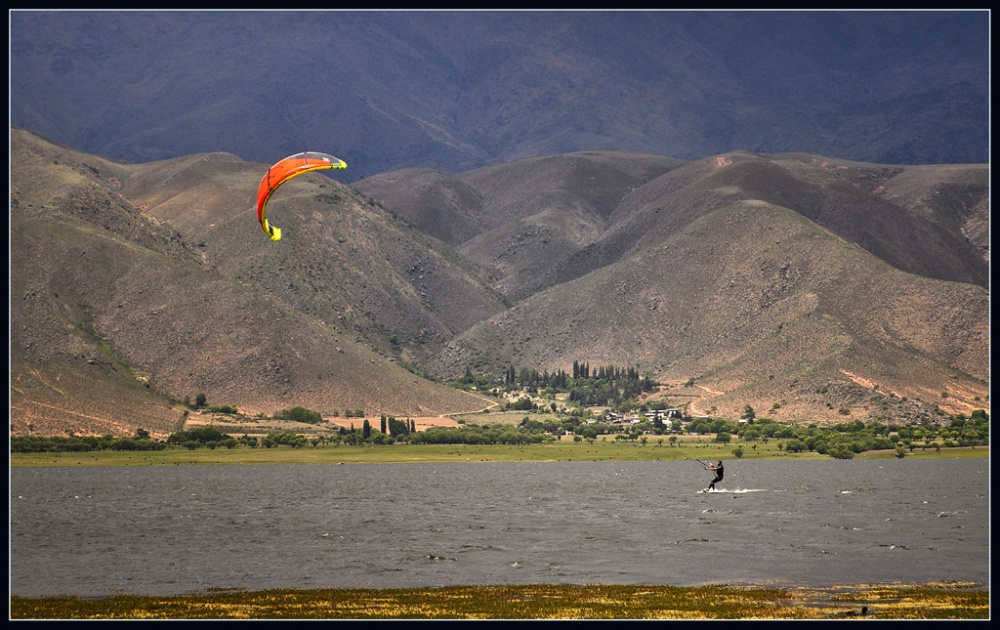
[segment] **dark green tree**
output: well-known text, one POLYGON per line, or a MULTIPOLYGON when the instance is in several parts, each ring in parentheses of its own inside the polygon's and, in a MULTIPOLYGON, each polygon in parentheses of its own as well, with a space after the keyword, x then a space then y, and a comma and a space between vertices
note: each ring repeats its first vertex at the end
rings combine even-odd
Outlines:
POLYGON ((311 424, 319 424, 323 422, 322 415, 318 412, 310 410, 300 406, 280 411, 277 417, 293 421, 311 424))
POLYGON ((394 438, 406 435, 410 432, 408 423, 404 421, 400 421, 391 416, 388 419, 388 434, 394 438))

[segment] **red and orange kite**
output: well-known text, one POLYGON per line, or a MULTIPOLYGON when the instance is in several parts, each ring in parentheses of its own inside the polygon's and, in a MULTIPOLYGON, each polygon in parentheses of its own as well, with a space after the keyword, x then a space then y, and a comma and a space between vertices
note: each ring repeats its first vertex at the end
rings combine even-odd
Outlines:
POLYGON ((265 215, 266 206, 269 199, 276 189, 290 179, 302 174, 314 171, 328 169, 343 169, 347 167, 344 161, 331 155, 317 152, 303 152, 292 155, 281 160, 270 167, 261 182, 258 191, 257 213, 260 224, 265 233, 275 242, 281 239, 281 229, 275 226, 270 225, 265 215))

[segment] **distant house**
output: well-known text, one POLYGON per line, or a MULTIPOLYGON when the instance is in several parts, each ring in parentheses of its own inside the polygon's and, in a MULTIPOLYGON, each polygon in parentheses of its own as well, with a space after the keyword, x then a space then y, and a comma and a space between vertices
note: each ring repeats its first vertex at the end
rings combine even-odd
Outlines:
POLYGON ((637 416, 619 414, 612 412, 608 412, 603 418, 604 423, 617 424, 636 424, 640 422, 641 418, 637 416))
POLYGON ((669 418, 676 419, 682 419, 682 411, 678 408, 668 408, 666 409, 659 409, 646 412, 643 414, 651 420, 658 420, 656 419, 664 420, 669 418))

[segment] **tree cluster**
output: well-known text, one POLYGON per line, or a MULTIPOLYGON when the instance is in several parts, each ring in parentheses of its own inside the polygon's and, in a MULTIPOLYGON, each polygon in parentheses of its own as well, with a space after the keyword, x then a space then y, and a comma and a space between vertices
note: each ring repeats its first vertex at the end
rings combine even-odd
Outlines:
MULTIPOLYGON (((851 459, 855 454, 876 450, 895 450, 902 455, 917 448, 944 448, 989 445, 989 417, 984 410, 976 410, 970 417, 960 414, 952 416, 950 424, 946 426, 930 424, 913 424, 896 428, 874 421, 866 423, 859 420, 837 424, 831 427, 785 425, 766 418, 747 423, 735 430, 741 440, 748 441, 783 439, 786 452, 799 452, 812 451, 839 459, 851 459)), ((733 432, 733 425, 719 425, 719 429, 733 432)))
POLYGON ((431 428, 409 436, 407 441, 412 444, 449 444, 492 445, 501 444, 512 445, 535 444, 554 440, 553 436, 538 430, 499 424, 485 426, 471 425, 455 428, 431 428))
POLYGON ((150 439, 148 433, 139 428, 136 436, 117 438, 110 435, 100 436, 10 436, 10 452, 28 453, 33 452, 85 452, 107 450, 137 451, 150 450, 163 450, 168 446, 164 443, 150 439))
POLYGON ((292 408, 283 410, 275 415, 276 418, 305 423, 310 424, 319 424, 323 422, 322 415, 318 412, 310 410, 300 406, 297 406, 292 408))
MULTIPOLYGON (((648 376, 641 375, 637 368, 609 365, 593 368, 586 362, 574 361, 571 375, 564 370, 548 371, 525 367, 517 368, 512 364, 508 366, 502 381, 508 391, 518 388, 531 391, 545 391, 552 394, 569 393, 568 399, 581 406, 594 406, 617 405, 636 399, 644 393, 652 392, 658 384, 648 376)), ((483 379, 473 376, 468 369, 464 380, 468 383, 480 383, 483 379)), ((512 409, 528 409, 528 406, 513 406, 512 409)), ((518 400, 520 405, 531 405, 518 400)))

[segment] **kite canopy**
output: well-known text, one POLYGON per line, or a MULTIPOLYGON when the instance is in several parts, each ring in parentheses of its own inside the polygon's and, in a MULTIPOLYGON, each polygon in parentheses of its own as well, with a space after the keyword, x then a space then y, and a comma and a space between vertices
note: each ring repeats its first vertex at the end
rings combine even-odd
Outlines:
POLYGON ((331 155, 317 152, 303 152, 292 155, 281 160, 270 167, 261 182, 258 191, 257 213, 260 224, 265 233, 275 242, 281 239, 281 229, 275 226, 270 225, 265 215, 267 202, 276 189, 290 179, 302 174, 314 171, 328 169, 343 169, 347 167, 345 162, 331 155))

